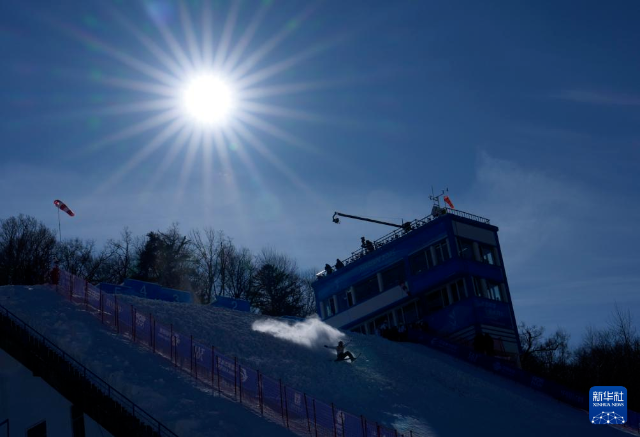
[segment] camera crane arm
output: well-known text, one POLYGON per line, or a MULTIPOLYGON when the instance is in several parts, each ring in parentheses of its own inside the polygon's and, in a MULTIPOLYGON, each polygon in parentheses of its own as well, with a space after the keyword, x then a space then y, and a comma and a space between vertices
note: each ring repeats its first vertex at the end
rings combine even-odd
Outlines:
POLYGON ((342 213, 338 212, 334 212, 334 214, 332 218, 333 222, 339 224, 340 222, 338 217, 344 217, 364 221, 390 226, 403 229, 407 231, 411 230, 410 222, 407 222, 400 225, 398 224, 376 220, 342 213))

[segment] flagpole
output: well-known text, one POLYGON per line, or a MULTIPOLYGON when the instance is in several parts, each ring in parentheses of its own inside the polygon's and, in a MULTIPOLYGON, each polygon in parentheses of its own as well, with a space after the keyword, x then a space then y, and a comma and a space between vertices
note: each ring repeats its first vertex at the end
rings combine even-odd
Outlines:
POLYGON ((60 210, 59 206, 57 207, 58 213, 59 229, 59 240, 61 244, 61 234, 60 217, 60 210))

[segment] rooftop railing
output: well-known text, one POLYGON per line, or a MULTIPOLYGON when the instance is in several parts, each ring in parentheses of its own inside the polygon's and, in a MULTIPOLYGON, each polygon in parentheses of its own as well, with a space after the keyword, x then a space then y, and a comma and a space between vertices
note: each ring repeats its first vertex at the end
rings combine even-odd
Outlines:
MULTIPOLYGON (((346 266, 354 262, 391 242, 396 240, 411 232, 444 215, 451 214, 467 219, 479 222, 485 224, 489 224, 490 220, 480 216, 459 210, 448 208, 439 208, 439 212, 436 214, 433 213, 421 219, 417 219, 409 223, 411 228, 399 228, 391 232, 376 240, 372 243, 373 249, 364 247, 352 252, 350 256, 341 262, 346 266)), ((327 277, 327 271, 324 270, 316 274, 317 278, 327 277)), ((331 270, 336 271, 335 264, 331 270)))

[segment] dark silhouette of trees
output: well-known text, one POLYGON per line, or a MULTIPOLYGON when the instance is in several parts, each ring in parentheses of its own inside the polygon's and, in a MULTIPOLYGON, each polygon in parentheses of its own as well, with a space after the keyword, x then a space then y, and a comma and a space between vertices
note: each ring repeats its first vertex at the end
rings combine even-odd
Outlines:
POLYGON ((218 238, 224 238, 224 235, 220 232, 217 237, 214 228, 205 228, 203 234, 199 230, 195 230, 190 233, 190 237, 194 253, 193 254, 192 275, 191 282, 195 292, 200 297, 200 301, 205 304, 210 304, 218 274, 218 259, 217 242, 218 238))
POLYGON ((22 215, 4 220, 0 220, 0 285, 14 284, 31 285, 46 282, 52 264, 56 242, 55 233, 33 217, 22 215))
POLYGON ((256 268, 253 255, 248 248, 237 249, 232 245, 232 249, 229 253, 227 289, 229 297, 248 300, 252 305, 257 295, 253 278, 256 273, 256 268))
POLYGON ((106 279, 103 275, 105 274, 104 267, 113 254, 106 245, 102 250, 96 251, 94 240, 82 240, 78 238, 73 238, 58 243, 55 251, 59 264, 60 268, 83 278, 92 283, 100 282, 106 279))
MULTIPOLYGON (((568 349, 568 334, 560 328, 549 337, 544 338, 544 329, 536 326, 526 326, 523 322, 519 326, 519 330, 522 347, 521 361, 523 369, 557 382, 579 392, 586 393, 593 386, 607 386, 622 385, 626 387, 629 393, 640 391, 640 378, 638 374, 638 363, 640 363, 640 339, 630 311, 621 309, 617 304, 609 317, 608 328, 602 329, 588 328, 580 346, 572 352, 568 349)), ((628 407, 634 410, 640 410, 640 400, 630 397, 628 407)))
POLYGON ((103 264, 99 275, 103 281, 116 284, 122 283, 125 279, 133 277, 135 273, 136 257, 136 247, 141 245, 140 239, 134 236, 129 228, 125 227, 121 232, 119 240, 109 239, 105 246, 107 252, 111 254, 110 258, 103 264))
POLYGON ((518 327, 522 351, 520 358, 522 366, 530 370, 540 371, 542 370, 549 371, 553 370, 560 365, 566 365, 570 356, 568 343, 570 338, 568 333, 564 330, 560 328, 549 337, 544 338, 544 327, 533 325, 528 326, 523 321, 518 327))
POLYGON ((167 231, 149 232, 143 247, 139 250, 135 279, 157 283, 165 287, 190 291, 191 264, 193 256, 190 241, 180 233, 178 226, 175 222, 167 231))
POLYGON ((264 249, 257 259, 257 268, 254 278, 255 295, 254 304, 263 314, 272 316, 295 315, 301 315, 304 307, 302 296, 302 282, 297 270, 296 262, 285 255, 270 249, 264 249))
POLYGON ((201 303, 208 304, 215 295, 247 300, 255 308, 268 315, 306 316, 315 312, 315 300, 311 284, 315 278, 313 271, 300 272, 294 260, 273 250, 264 250, 256 256, 247 248, 237 248, 223 232, 207 228, 190 232, 188 237, 181 234, 178 225, 174 223, 165 231, 151 231, 144 237, 137 237, 125 226, 117 240, 109 239, 101 250, 94 241, 74 238, 56 242, 55 233, 34 218, 21 215, 0 221, 0 285, 46 283, 55 256, 59 261, 59 267, 92 283, 107 282, 119 284, 130 278, 156 283, 165 287, 194 292, 201 303))
POLYGON ((137 254, 137 264, 133 278, 144 281, 153 282, 158 282, 160 275, 158 268, 159 266, 159 252, 161 249, 158 233, 154 232, 149 232, 146 236, 146 241, 144 242, 144 246, 140 247, 137 254))

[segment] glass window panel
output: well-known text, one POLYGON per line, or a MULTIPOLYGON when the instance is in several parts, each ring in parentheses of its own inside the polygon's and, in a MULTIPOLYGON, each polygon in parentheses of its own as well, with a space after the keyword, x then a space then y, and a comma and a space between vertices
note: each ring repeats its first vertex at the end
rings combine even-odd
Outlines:
POLYGON ((360 303, 376 295, 379 291, 377 276, 374 275, 366 280, 359 283, 354 286, 355 295, 356 301, 360 303))
POLYGON ((489 264, 494 265, 496 264, 493 253, 493 249, 491 246, 485 245, 480 245, 480 249, 482 258, 484 262, 489 264))
POLYGON ((402 284, 405 280, 404 263, 400 262, 390 268, 382 272, 382 279, 384 290, 387 290, 394 287, 402 284))
POLYGON ((409 258, 410 266, 411 271, 414 275, 426 270, 429 268, 425 251, 424 250, 414 254, 409 258))

